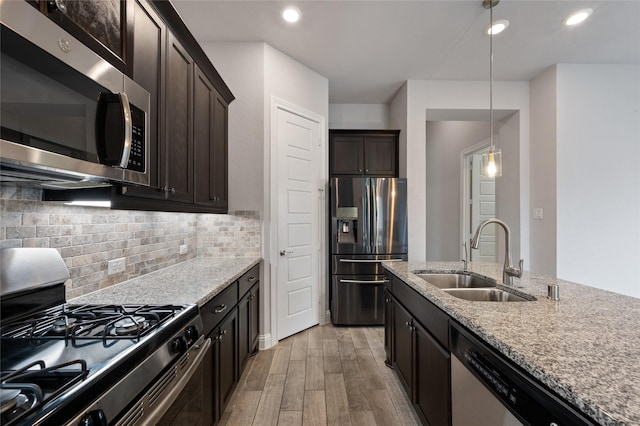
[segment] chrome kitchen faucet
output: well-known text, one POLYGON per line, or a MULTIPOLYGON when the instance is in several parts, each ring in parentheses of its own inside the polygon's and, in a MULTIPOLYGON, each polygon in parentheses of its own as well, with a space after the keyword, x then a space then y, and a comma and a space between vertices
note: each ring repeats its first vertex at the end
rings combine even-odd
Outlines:
POLYGON ((476 231, 474 236, 471 241, 471 249, 478 249, 479 243, 480 235, 485 226, 491 223, 494 223, 501 226, 504 230, 505 236, 505 260, 503 272, 503 283, 511 285, 513 284, 513 277, 521 278, 523 267, 523 259, 520 259, 518 268, 515 268, 512 264, 510 249, 510 230, 507 224, 504 222, 495 218, 491 218, 481 222, 476 231))

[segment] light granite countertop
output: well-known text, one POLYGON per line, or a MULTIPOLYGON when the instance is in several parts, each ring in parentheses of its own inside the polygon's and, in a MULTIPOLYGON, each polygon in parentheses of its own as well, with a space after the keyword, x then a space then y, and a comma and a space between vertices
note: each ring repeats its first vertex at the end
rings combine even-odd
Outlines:
MULTIPOLYGON (((640 299, 622 295, 525 271, 522 278, 515 278, 512 289, 534 296, 538 300, 518 303, 476 302, 457 299, 418 277, 411 271, 462 271, 462 262, 382 263, 390 271, 502 354, 577 407, 581 411, 602 425, 640 425, 640 299), (559 284, 561 300, 551 301, 547 296, 547 284, 559 284)), ((469 271, 496 280, 502 288, 502 265, 482 263, 469 263, 469 271)))
POLYGON ((200 307, 221 292, 250 269, 261 261, 261 258, 196 258, 103 289, 69 300, 71 304, 196 304, 200 307))

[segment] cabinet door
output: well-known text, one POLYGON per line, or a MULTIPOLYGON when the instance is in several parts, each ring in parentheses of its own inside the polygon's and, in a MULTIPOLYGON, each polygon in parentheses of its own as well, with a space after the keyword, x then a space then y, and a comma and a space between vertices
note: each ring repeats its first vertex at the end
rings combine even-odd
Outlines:
POLYGON ((373 137, 364 137, 364 162, 365 168, 364 172, 366 175, 379 176, 387 176, 391 177, 398 176, 398 157, 397 153, 398 147, 398 142, 396 136, 377 136, 373 137))
POLYGON ((334 176, 355 175, 362 175, 364 171, 363 144, 364 138, 357 136, 344 136, 336 135, 331 137, 330 144, 330 175, 334 176))
POLYGON ((425 420, 427 425, 438 426, 447 426, 451 425, 450 408, 450 353, 442 348, 434 338, 422 327, 414 321, 415 340, 414 351, 415 384, 414 389, 414 402, 417 413, 425 420))
POLYGON ((228 208, 228 104, 218 92, 215 92, 215 98, 213 114, 213 138, 212 157, 210 166, 212 183, 211 182, 213 205, 222 212, 226 213, 228 208))
POLYGON ((147 171, 150 177, 150 187, 127 186, 126 195, 150 198, 162 198, 163 194, 159 189, 164 183, 160 183, 160 142, 164 133, 164 114, 164 74, 165 70, 164 57, 166 46, 166 27, 162 20, 151 6, 145 0, 135 0, 134 9, 134 20, 135 18, 132 71, 132 79, 150 93, 149 133, 149 153, 147 171))
POLYGON ((259 283, 257 283, 250 292, 250 311, 249 334, 249 353, 255 353, 258 349, 259 327, 259 304, 260 300, 259 293, 259 283))
POLYGON ((212 84, 196 65, 194 79, 194 134, 195 168, 194 175, 195 203, 203 205, 214 205, 213 169, 214 143, 214 131, 213 127, 214 119, 214 108, 216 100, 216 93, 212 84))
POLYGON ((412 322, 413 320, 410 314, 401 305, 394 301, 393 313, 393 350, 394 358, 393 365, 408 395, 411 396, 413 385, 412 381, 413 375, 412 344, 413 329, 412 322))
POLYGON ((393 329, 394 309, 393 300, 390 292, 386 288, 384 293, 385 307, 384 337, 384 342, 386 357, 385 362, 388 366, 392 365, 393 361, 393 329))
POLYGON ((222 321, 219 327, 215 330, 214 335, 216 339, 214 353, 214 424, 218 421, 230 399, 238 379, 237 363, 238 359, 237 345, 238 341, 238 316, 236 308, 222 321))
POLYGON ((132 41, 130 35, 133 30, 133 0, 62 0, 52 1, 40 0, 39 9, 51 19, 98 54, 124 73, 130 74, 129 66, 131 58, 131 51, 132 41))
POLYGON ((193 202, 193 153, 192 122, 192 91, 193 61, 187 52, 172 34, 168 33, 166 72, 166 137, 164 141, 162 164, 166 172, 164 177, 166 198, 176 201, 193 202))
POLYGON ((240 376, 248 360, 251 351, 250 346, 250 334, 251 312, 251 299, 250 301, 251 292, 249 292, 241 299, 238 305, 238 356, 239 374, 240 376))

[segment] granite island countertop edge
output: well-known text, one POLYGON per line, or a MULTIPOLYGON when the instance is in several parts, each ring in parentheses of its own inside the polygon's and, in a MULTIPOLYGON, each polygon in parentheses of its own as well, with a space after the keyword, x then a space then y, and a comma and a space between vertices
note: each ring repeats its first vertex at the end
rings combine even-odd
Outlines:
MULTIPOLYGON (((461 262, 383 262, 384 267, 495 349, 576 407, 590 418, 605 426, 640 425, 640 385, 636 380, 640 373, 634 366, 640 365, 640 353, 631 354, 634 348, 640 347, 640 333, 632 331, 640 316, 640 299, 561 280, 548 276, 526 272, 509 290, 534 296, 537 301, 513 303, 472 302, 456 298, 416 276, 413 271, 457 272, 463 270, 461 262), (615 341, 615 333, 628 340, 631 350, 614 347, 612 352, 591 343, 603 335, 596 329, 602 322, 593 316, 610 308, 624 320, 631 317, 634 322, 620 321, 615 323, 626 325, 623 329, 607 333, 609 342, 615 341), (599 380, 612 370, 604 356, 615 356, 615 351, 625 352, 621 355, 633 357, 631 365, 623 365, 615 378, 599 380), (560 284, 560 301, 552 301, 546 297, 547 284, 560 284), (589 315, 581 304, 592 306, 593 298, 601 302, 594 315, 589 315), (522 327, 512 326, 522 320, 522 327), (581 332, 571 333, 575 327, 581 332)), ((470 264, 468 271, 497 281, 499 288, 506 288, 501 284, 502 264, 470 264)))

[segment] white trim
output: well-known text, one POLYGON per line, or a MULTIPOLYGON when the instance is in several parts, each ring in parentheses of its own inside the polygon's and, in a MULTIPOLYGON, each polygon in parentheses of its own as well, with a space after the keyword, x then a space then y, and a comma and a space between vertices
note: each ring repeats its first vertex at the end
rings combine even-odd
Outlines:
POLYGON ((277 110, 280 109, 318 123, 320 127, 319 141, 321 156, 320 163, 320 182, 318 182, 318 190, 322 190, 325 194, 322 198, 322 205, 318 216, 320 237, 318 265, 319 287, 319 297, 318 322, 322 324, 326 323, 323 313, 329 310, 326 271, 327 267, 325 254, 326 250, 327 197, 328 189, 327 164, 326 121, 325 117, 285 100, 272 95, 270 105, 270 138, 269 142, 270 150, 270 219, 269 223, 270 231, 269 253, 264 253, 272 267, 270 275, 271 283, 271 310, 271 342, 273 346, 278 342, 277 317, 277 284, 278 242, 278 196, 277 192, 278 170, 274 162, 277 158, 277 110))
POLYGON ((469 178, 465 160, 467 156, 475 152, 483 149, 489 147, 490 139, 486 138, 485 140, 465 149, 460 151, 460 171, 461 175, 460 184, 460 192, 461 196, 460 203, 460 235, 462 239, 460 243, 460 259, 464 259, 465 254, 462 243, 467 242, 467 253, 470 260, 471 254, 471 249, 467 236, 474 230, 470 230, 467 234, 467 227, 469 211, 469 207, 467 201, 469 198, 469 193, 470 189, 468 185, 469 178))
POLYGON ((259 350, 263 350, 268 349, 277 344, 273 342, 271 333, 268 333, 263 335, 259 335, 258 340, 258 346, 259 350))

